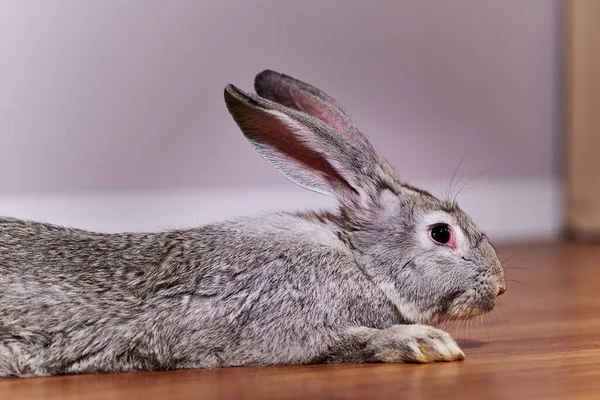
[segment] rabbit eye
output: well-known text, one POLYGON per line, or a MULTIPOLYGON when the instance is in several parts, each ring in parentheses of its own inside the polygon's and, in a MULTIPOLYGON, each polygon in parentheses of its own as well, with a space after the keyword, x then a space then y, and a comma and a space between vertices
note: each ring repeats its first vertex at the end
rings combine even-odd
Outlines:
POLYGON ((452 239, 453 234, 452 229, 449 225, 445 224, 437 224, 430 228, 430 236, 433 241, 440 244, 448 244, 452 239))

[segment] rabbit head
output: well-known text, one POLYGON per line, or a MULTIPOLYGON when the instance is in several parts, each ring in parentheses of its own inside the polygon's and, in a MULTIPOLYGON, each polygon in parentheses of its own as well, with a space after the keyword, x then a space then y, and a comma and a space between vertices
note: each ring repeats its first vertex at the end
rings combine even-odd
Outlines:
POLYGON ((347 236, 359 267, 375 282, 398 307, 404 320, 415 323, 432 323, 443 320, 468 318, 494 309, 497 297, 506 290, 503 268, 491 243, 455 202, 442 200, 402 182, 388 161, 380 154, 337 102, 319 89, 283 74, 267 70, 255 76, 255 89, 258 95, 247 93, 232 85, 225 87, 225 100, 229 111, 245 136, 262 157, 291 181, 307 189, 335 197, 341 210, 335 220, 347 236))

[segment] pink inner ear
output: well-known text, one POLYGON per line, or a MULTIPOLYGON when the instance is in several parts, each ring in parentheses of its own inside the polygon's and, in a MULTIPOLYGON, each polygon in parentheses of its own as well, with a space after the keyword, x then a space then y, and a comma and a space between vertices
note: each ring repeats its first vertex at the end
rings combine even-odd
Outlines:
POLYGON ((303 93, 295 94, 294 98, 302 110, 311 115, 319 119, 334 129, 352 144, 356 145, 353 135, 348 132, 342 122, 331 112, 319 102, 315 100, 310 96, 303 93))
POLYGON ((310 148, 297 137, 295 132, 293 132, 285 125, 269 116, 259 114, 254 116, 254 120, 258 125, 257 131, 262 134, 253 140, 272 149, 272 155, 287 161, 288 168, 284 168, 287 172, 279 170, 293 180, 293 176, 313 176, 318 181, 325 182, 328 187, 336 189, 344 189, 350 191, 355 191, 331 164, 324 155, 310 148), (292 169, 296 171, 292 173, 292 169))

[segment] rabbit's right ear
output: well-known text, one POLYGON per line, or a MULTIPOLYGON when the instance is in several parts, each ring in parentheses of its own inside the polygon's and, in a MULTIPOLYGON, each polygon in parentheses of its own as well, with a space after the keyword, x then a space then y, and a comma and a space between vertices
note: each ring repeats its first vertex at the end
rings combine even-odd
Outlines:
POLYGON ((275 168, 290 180, 307 189, 336 197, 341 200, 357 201, 370 190, 369 179, 364 176, 371 169, 370 160, 363 152, 352 145, 333 128, 319 119, 305 113, 243 91, 232 85, 228 85, 224 92, 225 102, 231 115, 253 147, 275 168))
POLYGON ((306 113, 321 120, 334 129, 355 147, 365 152, 375 153, 375 150, 370 142, 356 125, 348 113, 335 99, 316 87, 287 75, 271 70, 265 70, 256 75, 254 85, 256 92, 259 96, 273 101, 283 105, 306 113))

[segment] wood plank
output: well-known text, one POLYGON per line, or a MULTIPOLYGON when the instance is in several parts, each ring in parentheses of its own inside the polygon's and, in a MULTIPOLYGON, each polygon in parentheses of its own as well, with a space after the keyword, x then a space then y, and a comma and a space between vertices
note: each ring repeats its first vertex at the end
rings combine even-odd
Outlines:
POLYGON ((565 71, 566 75, 565 90, 565 122, 566 174, 567 182, 566 205, 567 226, 569 235, 577 239, 600 239, 600 73, 600 23, 600 0, 571 0, 567 2, 565 27, 566 43, 565 71))
POLYGON ((551 244, 523 247, 507 247, 499 249, 501 258, 506 260, 508 291, 501 299, 498 309, 483 319, 446 327, 459 341, 468 357, 462 362, 421 365, 321 365, 298 367, 236 368, 158 373, 136 373, 0 380, 0 399, 145 399, 378 399, 407 398, 482 399, 597 399, 600 393, 600 294, 597 283, 600 279, 600 246, 551 244))

